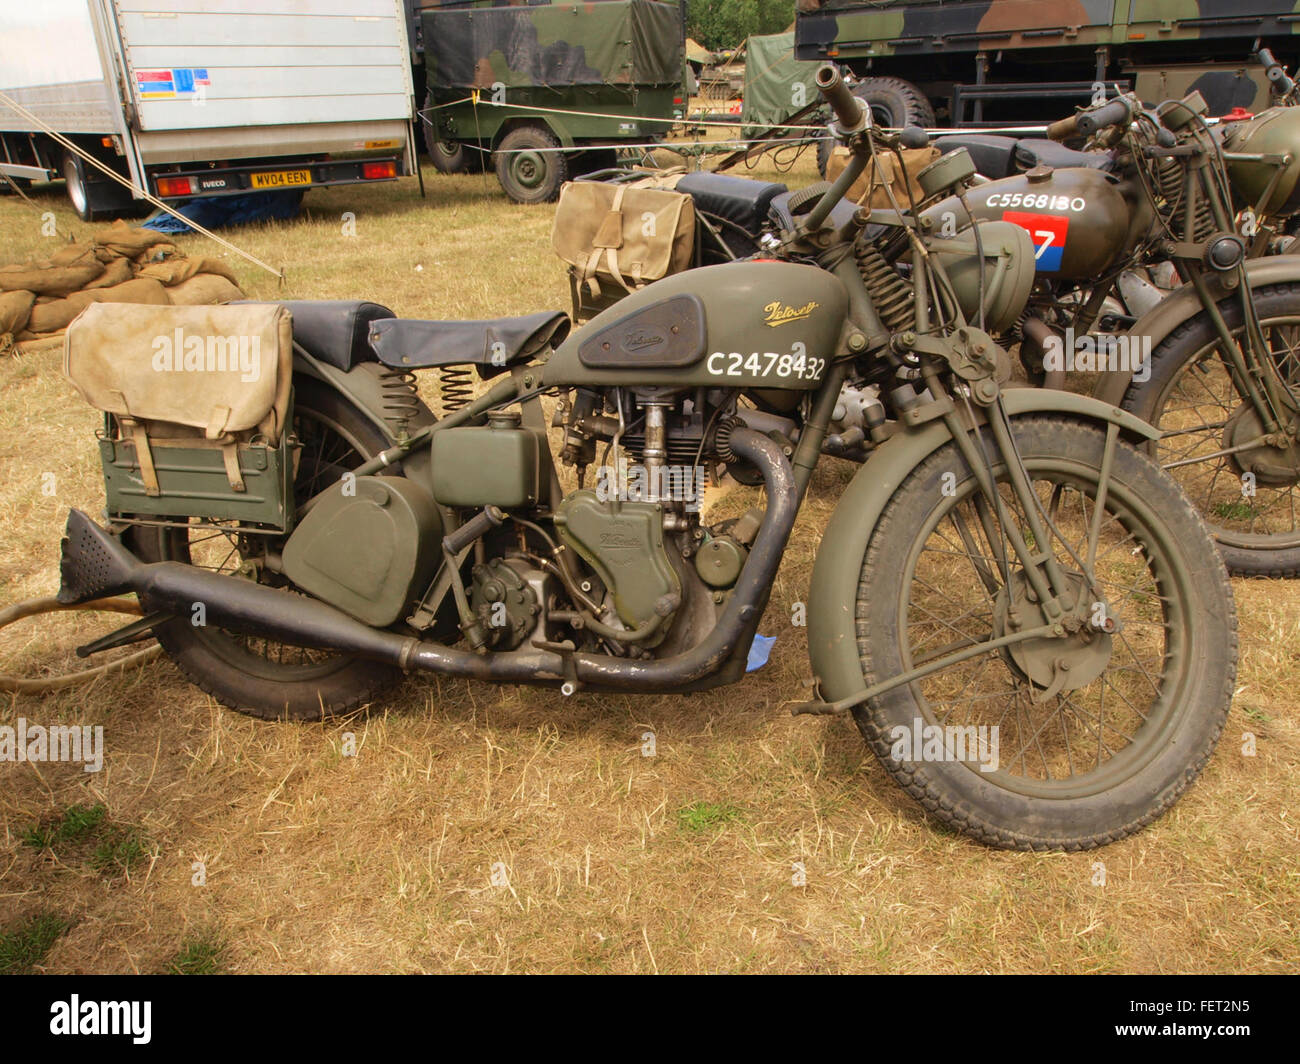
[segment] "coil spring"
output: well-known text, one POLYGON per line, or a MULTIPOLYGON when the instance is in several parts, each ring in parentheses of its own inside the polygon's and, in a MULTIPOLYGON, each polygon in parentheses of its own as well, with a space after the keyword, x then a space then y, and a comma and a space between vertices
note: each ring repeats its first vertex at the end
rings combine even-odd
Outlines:
POLYGON ((873 244, 866 241, 859 241, 855 248, 858 268, 878 314, 882 321, 891 331, 900 332, 915 326, 915 295, 912 288, 873 244))
MULTIPOLYGON (((1180 240, 1187 230, 1186 207, 1183 197, 1184 168, 1177 159, 1163 159, 1156 169, 1156 188, 1167 204, 1177 204, 1177 209, 1171 212, 1166 221, 1180 240)), ((1207 239, 1216 228, 1210 203, 1203 190, 1199 190, 1191 238, 1193 242, 1207 239)))
POLYGON ((420 407, 416 386, 416 376, 413 371, 396 368, 387 368, 380 373, 381 403, 385 418, 399 435, 405 431, 410 420, 420 407))
POLYGON ((471 370, 465 366, 445 366, 440 369, 439 390, 443 417, 466 405, 472 397, 471 370))

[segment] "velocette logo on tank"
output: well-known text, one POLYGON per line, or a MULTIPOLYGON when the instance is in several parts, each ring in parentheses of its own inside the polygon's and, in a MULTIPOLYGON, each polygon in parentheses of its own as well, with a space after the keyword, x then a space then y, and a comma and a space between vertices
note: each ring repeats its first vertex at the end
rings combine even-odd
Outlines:
POLYGON ((1055 272, 1061 269, 1064 247, 1066 243, 1070 220, 1068 216, 1014 211, 1003 211, 1002 219, 1020 226, 1029 232, 1035 249, 1036 270, 1040 272, 1055 272))
POLYGON ((778 302, 769 303, 764 308, 764 323, 770 327, 774 327, 808 318, 814 310, 821 305, 815 301, 811 301, 801 306, 794 307, 778 302))

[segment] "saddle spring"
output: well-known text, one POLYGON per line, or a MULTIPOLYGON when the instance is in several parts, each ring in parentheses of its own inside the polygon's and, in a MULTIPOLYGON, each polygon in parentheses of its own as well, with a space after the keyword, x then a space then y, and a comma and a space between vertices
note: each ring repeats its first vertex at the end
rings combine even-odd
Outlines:
POLYGON ((471 369, 466 366, 444 366, 440 368, 439 383, 440 402, 444 416, 466 405, 472 397, 471 369))
POLYGON ((419 401, 414 371, 398 368, 386 368, 379 374, 382 406, 385 418, 391 425, 399 437, 405 434, 410 420, 419 409, 419 401))

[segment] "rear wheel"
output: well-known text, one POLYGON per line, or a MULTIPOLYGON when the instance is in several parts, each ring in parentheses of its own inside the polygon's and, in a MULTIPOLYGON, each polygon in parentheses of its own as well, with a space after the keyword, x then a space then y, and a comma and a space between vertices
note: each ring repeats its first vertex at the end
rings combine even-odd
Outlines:
POLYGON ((427 121, 423 123, 423 136, 427 152, 432 163, 437 170, 443 173, 453 174, 481 172, 484 168, 482 153, 472 145, 458 141, 448 141, 440 138, 437 128, 433 123, 427 121))
POLYGON ((530 204, 554 201, 558 197, 560 189, 569 176, 569 165, 565 154, 559 150, 560 142, 548 129, 538 126, 527 126, 514 129, 503 138, 494 154, 496 171, 500 183, 510 198, 517 202, 530 204))
MULTIPOLYGON (((1054 418, 1024 418, 1013 423, 1017 444, 1042 511, 1051 517, 1050 545, 1026 540, 1031 550, 1056 557, 1081 613, 1067 608, 1060 635, 1013 642, 881 695, 854 712, 864 738, 898 782, 934 816, 992 846, 1023 849, 1085 849, 1117 840, 1139 829, 1169 808, 1204 767, 1224 726, 1232 692, 1236 655, 1235 615, 1228 579, 1202 521, 1174 482, 1138 450, 1119 442, 1101 513, 1096 504, 1105 433, 1090 426, 1054 418), (1113 632, 1093 625, 1095 619, 1113 622, 1113 632)), ((856 600, 858 650, 867 685, 1048 620, 954 443, 933 453, 907 476, 879 520, 865 553, 856 600)), ((994 471, 1012 523, 1026 534, 1030 527, 1002 468, 994 471)))
MULTIPOLYGON (((191 623, 193 617, 181 616, 156 630, 159 643, 188 679, 228 707, 264 719, 315 720, 347 712, 371 701, 401 675, 398 669, 349 654, 295 647, 191 623)), ((294 487, 295 499, 310 498, 388 444, 379 431, 333 391, 307 379, 295 384, 294 431, 302 445, 294 487)), ((144 561, 178 561, 230 574, 231 579, 255 579, 274 584, 274 575, 251 570, 244 564, 257 556, 255 546, 263 537, 243 533, 237 524, 226 523, 220 528, 136 528, 133 532, 133 548, 144 561)))

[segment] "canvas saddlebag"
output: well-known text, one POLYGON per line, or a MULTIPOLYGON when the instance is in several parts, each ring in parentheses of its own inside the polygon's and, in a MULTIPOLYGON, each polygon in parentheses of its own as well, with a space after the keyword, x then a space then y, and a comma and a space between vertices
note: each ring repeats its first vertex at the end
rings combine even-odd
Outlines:
MULTIPOLYGON (((916 180, 916 175, 941 154, 937 148, 929 146, 924 148, 901 150, 903 165, 899 166, 898 158, 893 152, 878 150, 872 162, 845 195, 845 199, 870 208, 892 209, 895 201, 899 207, 905 210, 909 207, 909 189, 912 201, 920 202, 925 196, 916 180)), ((827 164, 826 180, 834 182, 852 159, 849 149, 838 145, 832 151, 827 164)))
POLYGON ((292 520, 292 456, 289 426, 292 378, 292 316, 277 303, 212 306, 161 306, 105 303, 88 305, 70 324, 64 343, 64 373, 90 405, 110 416, 99 440, 110 515, 123 520, 138 515, 243 521, 285 532, 292 520))
POLYGON ((695 244, 695 212, 692 197, 672 190, 670 178, 650 177, 627 183, 576 181, 563 185, 557 207, 552 237, 555 252, 568 265, 575 320, 581 321, 643 286, 691 267, 695 244))

